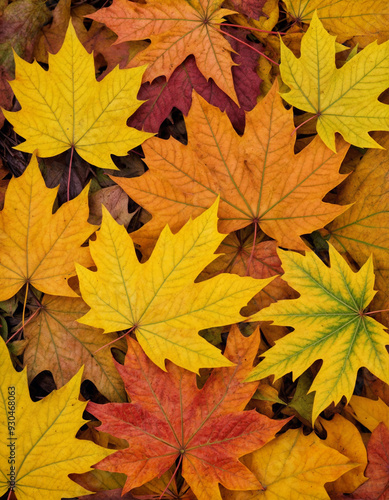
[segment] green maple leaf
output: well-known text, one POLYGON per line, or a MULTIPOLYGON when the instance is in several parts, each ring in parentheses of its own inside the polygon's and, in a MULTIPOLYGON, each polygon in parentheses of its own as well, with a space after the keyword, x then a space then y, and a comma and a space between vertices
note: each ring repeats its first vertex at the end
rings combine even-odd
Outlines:
POLYGON ((389 384, 389 356, 385 346, 389 344, 389 337, 383 326, 369 316, 364 315, 364 310, 375 295, 373 264, 371 257, 356 274, 351 270, 338 252, 330 245, 331 268, 327 267, 312 251, 305 256, 295 253, 278 250, 285 273, 282 278, 302 295, 298 299, 292 300, 280 301, 261 311, 252 317, 252 321, 273 321, 277 325, 294 327, 294 331, 276 342, 275 346, 268 350, 264 355, 264 360, 256 367, 247 380, 261 379, 273 374, 277 379, 289 372, 293 372, 293 379, 297 378, 317 360, 323 360, 323 364, 309 391, 316 391, 313 409, 313 423, 322 410, 333 402, 337 404, 344 395, 348 400, 353 393, 358 369, 363 366, 385 382, 389 384))

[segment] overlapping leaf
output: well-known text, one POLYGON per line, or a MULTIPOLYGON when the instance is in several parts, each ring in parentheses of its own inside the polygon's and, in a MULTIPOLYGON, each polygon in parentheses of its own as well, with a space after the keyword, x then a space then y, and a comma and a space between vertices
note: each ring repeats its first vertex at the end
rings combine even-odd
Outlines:
POLYGON ((115 0, 110 7, 103 9, 88 17, 104 23, 118 35, 118 42, 129 40, 141 40, 150 39, 152 44, 132 59, 129 64, 134 67, 144 64, 149 65, 143 78, 147 81, 151 81, 164 74, 168 80, 175 68, 190 55, 195 55, 196 63, 201 72, 207 79, 212 78, 219 87, 237 103, 237 99, 232 79, 231 69, 234 64, 231 58, 232 48, 220 32, 220 24, 225 16, 233 12, 229 10, 220 8, 224 0, 197 0, 189 2, 185 0, 166 0, 162 3, 158 0, 149 0, 144 5, 126 0, 115 0))
POLYGON ((296 253, 279 251, 285 272, 284 279, 302 295, 299 299, 276 303, 254 315, 252 320, 273 321, 279 325, 292 326, 295 331, 276 342, 276 345, 264 354, 264 358, 250 375, 249 380, 260 379, 273 374, 278 378, 291 371, 295 379, 312 365, 314 361, 320 359, 324 362, 311 387, 311 391, 316 391, 312 418, 314 422, 321 411, 333 402, 338 403, 344 395, 348 400, 353 393, 358 369, 363 365, 385 382, 389 383, 389 356, 385 346, 389 344, 389 336, 385 331, 384 327, 371 317, 364 315, 364 311, 374 296, 374 276, 372 260, 370 258, 357 273, 353 273, 344 260, 331 246, 330 249, 331 268, 327 267, 312 251, 305 256, 296 253))
POLYGON ((363 47, 374 40, 383 41, 388 40, 389 36, 389 31, 388 27, 389 19, 389 6, 387 0, 285 0, 286 9, 296 20, 308 23, 312 20, 315 10, 317 10, 318 17, 321 19, 324 26, 330 33, 341 37, 343 41, 354 37, 359 44, 363 47))
POLYGON ((74 439, 78 429, 85 423, 82 414, 86 404, 78 400, 81 378, 81 371, 61 389, 52 393, 38 402, 33 403, 30 398, 28 387, 26 370, 19 372, 15 371, 10 360, 7 348, 2 339, 0 341, 0 495, 4 495, 9 488, 10 479, 15 482, 14 490, 18 500, 58 500, 88 493, 88 491, 69 479, 68 474, 72 472, 85 472, 91 469, 92 465, 112 453, 112 450, 105 449, 90 442, 74 439))
POLYGON ((264 232, 278 241, 281 246, 296 249, 307 249, 300 236, 321 227, 344 211, 345 207, 324 203, 321 198, 345 177, 337 172, 348 146, 342 141, 338 142, 338 155, 329 150, 319 138, 314 139, 299 155, 294 155, 294 147, 292 110, 285 111, 275 85, 265 99, 246 115, 246 128, 243 137, 238 136, 225 115, 194 95, 192 107, 186 121, 188 133, 188 147, 172 139, 163 142, 155 137, 143 145, 149 170, 142 177, 129 179, 113 178, 137 202, 153 214, 153 220, 131 235, 145 253, 149 252, 162 228, 168 223, 173 231, 179 230, 190 217, 196 216, 211 205, 219 193, 221 198, 219 214, 221 231, 231 232, 257 222, 264 232))
POLYGON ((126 127, 126 120, 142 103, 136 99, 145 67, 122 70, 116 68, 100 82, 96 81, 92 54, 88 54, 77 37, 71 21, 63 45, 58 54, 49 56, 49 70, 45 71, 36 61, 31 65, 16 56, 15 80, 9 83, 23 109, 14 113, 3 111, 6 117, 14 127, 15 131, 27 140, 15 148, 21 151, 32 153, 36 150, 38 155, 42 157, 54 156, 73 147, 81 157, 93 165, 103 168, 117 169, 111 158, 111 154, 122 156, 152 135, 126 127))
POLYGON ((63 205, 53 215, 52 210, 58 189, 48 189, 45 184, 34 155, 23 176, 10 181, 5 197, 4 209, 0 213, 0 300, 7 300, 17 293, 20 288, 27 283, 45 293, 73 297, 78 295, 68 286, 67 279, 75 274, 75 261, 89 267, 93 264, 87 247, 81 246, 97 228, 87 223, 89 211, 88 206, 88 185, 78 197, 63 205))
POLYGON ((207 80, 199 70, 193 56, 188 57, 173 73, 168 81, 163 77, 159 77, 152 82, 143 84, 138 95, 139 99, 146 100, 129 120, 129 125, 152 132, 157 132, 163 120, 167 118, 173 107, 180 109, 184 115, 188 114, 191 105, 193 89, 208 102, 226 112, 236 130, 243 134, 245 122, 245 111, 250 111, 256 105, 261 81, 255 70, 258 62, 258 53, 251 49, 258 45, 246 39, 246 34, 232 28, 224 27, 223 31, 230 33, 234 38, 230 39, 231 46, 236 53, 232 53, 232 59, 237 65, 232 68, 233 81, 240 107, 211 80, 207 80))
POLYGON ((328 147, 336 151, 335 132, 340 133, 346 141, 357 146, 375 148, 380 146, 370 137, 369 132, 377 130, 384 131, 389 130, 389 106, 378 101, 379 95, 389 87, 389 41, 379 45, 372 43, 337 70, 335 63, 335 37, 329 35, 315 12, 308 30, 301 42, 301 57, 297 58, 281 41, 281 63, 280 70, 282 79, 291 90, 281 95, 289 104, 318 116, 317 121, 317 132, 328 147))
POLYGON ((236 327, 230 331, 225 355, 237 365, 226 368, 214 370, 201 391, 197 388, 195 375, 169 362, 166 373, 148 360, 137 342, 129 338, 125 366, 117 365, 131 400, 130 404, 108 404, 103 406, 92 403, 88 403, 88 410, 104 423, 100 429, 128 441, 129 447, 100 462, 98 468, 124 473, 128 476, 123 493, 150 480, 166 471, 179 457, 182 461, 182 474, 199 500, 221 500, 218 482, 230 489, 258 489, 262 486, 239 461, 239 457, 261 447, 272 438, 286 422, 272 420, 254 411, 242 411, 256 389, 257 384, 242 382, 250 370, 259 345, 259 330, 246 340, 236 327))
POLYGON ((389 136, 383 133, 375 136, 386 150, 370 150, 364 156, 354 172, 340 188, 337 197, 339 203, 353 203, 350 209, 336 219, 329 227, 331 237, 330 241, 341 251, 347 251, 358 264, 362 265, 371 254, 373 254, 378 292, 373 304, 375 309, 386 309, 389 305, 389 199, 388 191, 389 187, 389 158, 387 150, 389 146, 389 136))
POLYGON ((389 458, 388 454, 389 444, 389 431, 385 424, 381 422, 373 432, 370 438, 367 448, 369 462, 366 469, 366 474, 369 480, 355 491, 351 497, 360 500, 386 500, 389 495, 389 458))
POLYGON ((178 365, 196 372, 202 367, 230 366, 230 362, 216 348, 196 334, 201 329, 235 323, 243 319, 239 312, 244 305, 270 281, 239 277, 235 275, 222 274, 200 283, 193 282, 204 268, 217 257, 214 253, 224 236, 217 231, 217 215, 218 203, 214 202, 212 207, 196 219, 188 223, 174 236, 167 225, 163 230, 152 255, 146 263, 139 264, 131 238, 124 229, 115 222, 104 209, 102 226, 95 241, 90 243, 91 254, 98 269, 96 273, 81 267, 77 268, 82 296, 91 309, 79 322, 102 329, 106 332, 133 329, 142 347, 153 362, 161 368, 165 367, 165 359, 169 359, 178 365))
MULTIPOLYGON (((42 301, 42 308, 34 319, 27 324, 24 329, 24 335, 27 342, 27 346, 24 352, 24 362, 27 366, 29 381, 42 371, 49 370, 52 374, 57 387, 62 387, 84 365, 83 379, 87 379, 93 382, 99 391, 111 401, 125 401, 126 397, 122 383, 113 364, 111 350, 107 348, 95 353, 100 348, 117 339, 117 335, 112 334, 104 338, 99 330, 85 325, 78 324, 76 320, 89 309, 84 302, 78 298, 55 297, 46 295, 42 301)), ((125 343, 120 340, 113 345, 119 349, 125 349, 125 343)))
POLYGON ((253 472, 264 487, 266 491, 256 493, 252 492, 226 492, 224 496, 225 500, 247 500, 251 499, 276 500, 329 500, 329 497, 324 488, 324 483, 333 481, 346 472, 353 468, 356 464, 350 463, 349 459, 335 450, 325 446, 313 431, 309 436, 304 436, 301 429, 294 429, 288 431, 269 443, 261 449, 244 458, 244 462, 253 472))

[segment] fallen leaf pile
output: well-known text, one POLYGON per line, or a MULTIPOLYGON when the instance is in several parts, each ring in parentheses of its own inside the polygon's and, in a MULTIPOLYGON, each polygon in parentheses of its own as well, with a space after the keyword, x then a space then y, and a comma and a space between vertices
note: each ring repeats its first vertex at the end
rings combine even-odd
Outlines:
POLYGON ((389 10, 386 0, 57 0, 5 0, 0 8, 0 500, 120 499, 245 500, 389 500, 389 134, 389 10))

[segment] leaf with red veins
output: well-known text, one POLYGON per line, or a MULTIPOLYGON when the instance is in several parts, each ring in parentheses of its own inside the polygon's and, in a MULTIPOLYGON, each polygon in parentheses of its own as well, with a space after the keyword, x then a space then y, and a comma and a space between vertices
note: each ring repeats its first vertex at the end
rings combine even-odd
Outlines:
POLYGON ((224 0, 194 0, 190 2, 186 0, 148 0, 146 4, 141 4, 126 0, 114 0, 112 5, 88 16, 97 21, 104 23, 118 35, 117 43, 128 41, 151 39, 151 44, 132 59, 127 67, 136 67, 144 64, 148 65, 143 81, 153 81, 157 76, 165 75, 168 80, 176 67, 180 64, 190 55, 194 55, 199 69, 207 79, 212 78, 219 87, 237 103, 237 98, 233 83, 231 69, 235 64, 230 56, 233 50, 229 43, 220 32, 220 24, 224 21, 224 17, 235 12, 230 10, 219 8, 224 0))
POLYGON ((274 421, 254 411, 243 411, 256 389, 257 384, 243 382, 250 371, 258 349, 259 341, 259 329, 248 338, 243 337, 236 326, 230 330, 225 355, 237 365, 231 367, 215 369, 201 390, 196 386, 196 375, 169 362, 165 373, 147 358, 137 342, 130 338, 124 366, 116 364, 132 403, 98 405, 94 403, 88 403, 88 411, 103 422, 101 430, 128 441, 129 448, 118 451, 109 459, 105 459, 98 464, 97 468, 114 472, 124 473, 128 476, 123 493, 143 484, 168 470, 178 458, 182 458, 182 475, 199 500, 221 500, 218 482, 233 490, 257 490, 263 488, 251 473, 237 458, 259 448, 272 439, 287 421, 274 421))
POLYGON ((250 47, 243 45, 234 39, 229 39, 230 43, 236 54, 232 54, 233 61, 239 65, 232 68, 233 80, 240 107, 211 80, 207 80, 199 70, 193 56, 188 57, 174 72, 168 81, 163 77, 159 77, 151 83, 144 83, 139 91, 138 98, 146 101, 132 116, 128 122, 129 126, 150 132, 157 133, 161 124, 169 115, 173 107, 179 108, 184 115, 188 114, 192 101, 192 93, 193 89, 211 104, 226 112, 233 126, 239 133, 243 133, 245 124, 245 111, 250 111, 255 107, 260 91, 261 80, 255 71, 258 61, 258 53, 249 48, 262 46, 246 39, 246 34, 233 28, 223 27, 223 30, 250 45, 250 47))

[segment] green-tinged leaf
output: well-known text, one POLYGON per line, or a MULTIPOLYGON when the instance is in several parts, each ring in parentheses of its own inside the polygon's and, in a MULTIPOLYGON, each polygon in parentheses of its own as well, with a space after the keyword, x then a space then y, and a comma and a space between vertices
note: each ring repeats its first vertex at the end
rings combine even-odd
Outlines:
POLYGON ((252 321, 272 321, 279 326, 292 326, 295 331, 277 341, 275 346, 263 354, 265 359, 254 369, 248 380, 260 379, 274 374, 277 379, 289 372, 293 372, 293 379, 297 378, 317 360, 323 360, 323 364, 311 387, 311 391, 316 391, 312 419, 313 423, 321 411, 333 402, 338 403, 344 395, 348 400, 353 392, 358 369, 363 366, 389 384, 389 356, 385 346, 389 344, 389 337, 382 325, 372 318, 362 313, 374 296, 374 280, 373 263, 371 257, 357 273, 352 272, 344 260, 334 248, 330 246, 331 268, 327 267, 312 251, 305 256, 293 252, 279 251, 285 273, 283 278, 302 295, 296 300, 280 301, 261 311, 252 317, 252 321))
POLYGON ((302 110, 318 115, 317 124, 317 132, 328 147, 335 152, 335 132, 340 133, 346 141, 360 147, 381 147, 369 136, 370 131, 379 130, 384 131, 389 130, 389 106, 378 101, 379 95, 389 87, 389 41, 379 45, 372 43, 337 70, 335 63, 335 37, 328 34, 315 12, 312 18, 311 24, 301 43, 301 58, 296 58, 292 51, 281 42, 281 75, 284 82, 292 90, 281 95, 288 103, 302 110))

